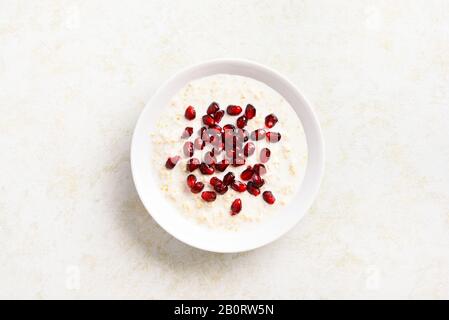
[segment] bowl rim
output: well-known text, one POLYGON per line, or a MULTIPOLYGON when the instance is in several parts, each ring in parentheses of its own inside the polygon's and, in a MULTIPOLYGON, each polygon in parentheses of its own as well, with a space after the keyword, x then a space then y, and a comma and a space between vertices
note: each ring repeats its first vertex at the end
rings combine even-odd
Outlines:
MULTIPOLYGON (((130 161, 133 180, 136 190, 146 210, 159 225, 161 227, 172 236, 182 242, 199 249, 212 252, 225 253, 233 253, 249 251, 266 245, 275 241, 295 227, 310 208, 313 202, 318 194, 324 173, 325 155, 325 146, 320 124, 311 104, 307 99, 293 83, 278 72, 268 67, 256 62, 244 59, 227 58, 225 59, 215 59, 205 61, 188 66, 175 73, 162 83, 149 100, 141 112, 135 126, 132 137, 130 152, 130 161), (307 129, 299 115, 306 137, 308 153, 308 158, 305 175, 303 180, 303 184, 308 176, 309 181, 307 201, 304 205, 303 211, 291 223, 275 236, 268 239, 264 239, 247 246, 243 245, 237 248, 233 247, 217 246, 206 241, 199 242, 178 234, 168 225, 162 222, 150 207, 151 206, 142 192, 140 185, 139 178, 136 174, 136 163, 138 155, 137 146, 138 133, 143 121, 143 116, 146 110, 150 108, 156 99, 167 87, 178 79, 199 69, 216 66, 219 65, 230 65, 237 67, 253 68, 257 71, 264 73, 281 82, 286 88, 286 90, 290 90, 301 100, 302 104, 309 116, 307 129), (311 159, 309 140, 311 134, 314 140, 313 149, 313 163, 310 163, 311 159)), ((284 97, 284 95, 267 83, 265 83, 267 85, 284 97)), ((264 83, 260 80, 246 75, 245 76, 264 83)), ((221 73, 217 72, 205 76, 210 76, 221 73)), ((241 74, 228 72, 227 74, 236 75, 241 74)), ((196 77, 189 80, 192 81, 202 77, 196 77)), ((298 113, 295 108, 295 113, 298 113)))

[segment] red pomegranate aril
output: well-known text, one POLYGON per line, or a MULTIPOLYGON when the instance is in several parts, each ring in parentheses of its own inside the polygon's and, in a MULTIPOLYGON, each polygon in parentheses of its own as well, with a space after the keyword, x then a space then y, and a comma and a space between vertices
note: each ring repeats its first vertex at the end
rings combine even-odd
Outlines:
POLYGON ((251 179, 254 173, 254 172, 251 166, 248 166, 247 169, 246 169, 242 172, 240 176, 242 180, 247 181, 251 179))
POLYGON ((200 168, 201 173, 203 173, 205 175, 211 175, 215 172, 214 167, 211 166, 205 163, 201 163, 200 168))
POLYGON ((191 188, 194 186, 197 181, 197 179, 195 175, 191 174, 189 175, 188 175, 187 179, 186 179, 188 187, 191 188))
POLYGON ((194 146, 192 142, 189 141, 185 143, 183 148, 184 154, 188 157, 192 157, 194 154, 194 146))
POLYGON ((252 181, 254 185, 255 186, 259 188, 261 188, 264 184, 265 183, 264 179, 262 179, 259 175, 255 174, 254 174, 252 178, 252 181))
POLYGON ((200 182, 196 182, 193 186, 192 185, 191 192, 196 194, 200 192, 204 189, 204 183, 200 182))
POLYGON ((231 124, 227 124, 223 126, 223 130, 229 130, 233 131, 235 128, 235 126, 231 124))
POLYGON ((263 129, 257 129, 251 133, 251 139, 255 141, 258 141, 264 139, 266 135, 266 131, 263 129))
POLYGON ((255 150, 255 146, 254 143, 250 142, 248 142, 244 147, 244 154, 247 158, 248 157, 254 154, 255 150))
POLYGON ((202 118, 204 124, 208 126, 212 126, 215 125, 215 121, 213 117, 209 115, 204 115, 202 118))
POLYGON ((228 186, 232 184, 235 180, 235 176, 232 172, 228 172, 223 178, 223 181, 224 185, 228 186))
POLYGON ((278 121, 278 119, 274 114, 270 114, 265 117, 265 124, 267 128, 271 128, 275 126, 278 121))
POLYGON ((264 175, 267 171, 265 165, 261 164, 255 164, 253 167, 253 169, 255 173, 256 174, 260 176, 264 175))
POLYGON ((254 196, 258 196, 260 193, 260 189, 256 186, 255 186, 253 182, 251 182, 251 181, 247 183, 247 191, 254 196))
POLYGON ((211 115, 217 112, 220 108, 218 104, 219 103, 213 102, 209 105, 209 106, 207 110, 207 114, 210 115, 211 115))
POLYGON ((228 186, 227 186, 222 183, 217 183, 214 187, 214 189, 217 193, 221 195, 225 194, 228 190, 228 186))
POLYGON ((193 128, 191 127, 186 127, 183 132, 181 138, 185 138, 183 139, 190 137, 193 133, 193 128))
POLYGON ((204 161, 207 165, 211 165, 215 164, 217 160, 215 156, 211 153, 213 152, 207 152, 204 157, 204 161))
POLYGON ((249 104, 246 107, 245 111, 245 115, 249 120, 254 118, 256 115, 256 109, 253 105, 249 104))
POLYGON ((267 148, 263 148, 260 153, 260 161, 263 163, 269 162, 268 161, 271 155, 271 151, 267 148))
POLYGON ((218 123, 220 122, 225 114, 225 111, 224 110, 220 110, 216 112, 213 117, 214 117, 215 122, 218 123))
POLYGON ((273 205, 276 200, 276 199, 272 193, 271 191, 267 191, 263 192, 263 198, 267 203, 271 205, 272 203, 273 205))
POLYGON ((223 160, 221 161, 217 163, 216 162, 214 166, 217 171, 224 172, 227 168, 229 166, 229 162, 225 160, 223 160))
POLYGON ((200 161, 196 158, 192 158, 187 161, 187 163, 186 167, 187 171, 192 172, 199 168, 200 164, 200 161))
POLYGON ((214 186, 219 183, 223 183, 220 179, 216 177, 212 177, 210 180, 210 184, 213 186, 214 186))
POLYGON ((204 201, 208 202, 212 202, 216 200, 216 193, 213 191, 204 191, 201 196, 204 201))
POLYGON ((200 138, 196 138, 194 141, 194 148, 198 150, 203 150, 203 149, 205 146, 205 142, 200 138))
POLYGON ((195 119, 196 115, 196 112, 193 106, 190 106, 186 108, 185 113, 185 118, 189 120, 191 120, 195 119))
POLYGON ((237 192, 242 192, 246 191, 246 184, 240 181, 236 180, 231 184, 231 188, 237 192))
POLYGON ((231 216, 236 215, 241 212, 242 207, 242 203, 241 199, 235 199, 231 205, 231 216))
POLYGON ((248 121, 247 117, 245 116, 240 116, 237 120, 236 122, 237 126, 237 127, 242 129, 243 128, 247 125, 248 121))
POLYGON ((232 116, 234 116, 238 115, 242 112, 242 108, 240 106, 234 105, 229 105, 227 108, 227 113, 232 116))
POLYGON ((173 169, 179 161, 182 158, 179 156, 173 156, 168 158, 165 164, 165 167, 168 169, 173 169))
POLYGON ((281 134, 277 132, 267 132, 266 135, 267 141, 273 143, 275 143, 281 140, 281 134))

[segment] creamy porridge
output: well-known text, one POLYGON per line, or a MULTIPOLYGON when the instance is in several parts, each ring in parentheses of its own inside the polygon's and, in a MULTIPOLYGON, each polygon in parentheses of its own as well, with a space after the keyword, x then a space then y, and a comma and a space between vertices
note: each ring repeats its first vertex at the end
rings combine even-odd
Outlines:
POLYGON ((281 208, 290 202, 300 185, 307 164, 307 149, 304 132, 299 118, 282 96, 264 84, 249 78, 230 75, 215 75, 190 82, 172 98, 157 125, 157 132, 151 133, 154 150, 153 166, 158 172, 161 190, 184 215, 212 228, 236 229, 240 226, 279 214, 281 208))

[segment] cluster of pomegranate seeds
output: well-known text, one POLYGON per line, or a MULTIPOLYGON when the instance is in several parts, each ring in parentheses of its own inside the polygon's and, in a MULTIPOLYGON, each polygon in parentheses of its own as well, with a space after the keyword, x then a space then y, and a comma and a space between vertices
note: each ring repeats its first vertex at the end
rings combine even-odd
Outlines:
MULTIPOLYGON (((231 116, 238 116, 234 125, 229 123, 222 126, 219 125, 225 114, 225 110, 220 109, 220 105, 216 102, 212 102, 208 107, 206 113, 201 118, 203 126, 198 132, 198 136, 192 141, 186 141, 183 146, 183 153, 187 157, 186 170, 191 173, 186 178, 187 187, 195 194, 201 193, 201 198, 208 203, 216 200, 218 194, 223 196, 230 188, 236 192, 241 193, 247 191, 254 196, 260 195, 261 189, 266 183, 262 177, 267 171, 264 163, 268 162, 271 156, 271 151, 267 148, 262 148, 259 155, 260 162, 248 167, 240 173, 240 179, 245 182, 237 180, 233 172, 226 173, 222 180, 214 176, 209 180, 211 191, 203 191, 205 187, 204 183, 198 180, 193 173, 198 168, 202 175, 212 175, 216 172, 225 172, 229 166, 238 167, 246 164, 247 158, 253 155, 256 150, 255 142, 266 139, 268 143, 275 143, 281 140, 281 134, 261 128, 255 130, 250 133, 245 128, 250 120, 256 117, 257 111, 253 105, 248 104, 243 112, 242 106, 230 105, 226 108, 226 113, 231 116), (202 162, 197 158, 193 158, 195 150, 202 150, 209 144, 213 147, 204 154, 202 162), (223 159, 217 159, 219 155, 223 159)), ((270 114, 265 117, 265 128, 272 129, 279 120, 274 114, 270 114)), ((238 198, 231 203, 231 215, 237 215, 242 209, 242 200, 238 198)), ((168 158, 165 164, 167 169, 173 169, 180 160, 180 156, 176 155, 168 158)), ((188 120, 194 120, 197 112, 193 106, 187 106, 184 116, 188 120)), ((272 204, 276 201, 271 191, 264 191, 262 197, 268 204, 272 204)), ((183 140, 191 137, 194 131, 193 127, 186 127, 181 136, 183 140)))

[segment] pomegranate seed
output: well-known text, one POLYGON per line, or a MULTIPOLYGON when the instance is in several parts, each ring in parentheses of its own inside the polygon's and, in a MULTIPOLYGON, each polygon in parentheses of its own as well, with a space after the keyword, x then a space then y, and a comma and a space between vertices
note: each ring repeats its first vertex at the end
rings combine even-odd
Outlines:
POLYGON ((260 161, 263 163, 269 162, 268 161, 271 155, 271 151, 267 148, 263 148, 260 153, 260 161))
POLYGON ((251 179, 253 175, 254 172, 251 166, 248 166, 247 169, 246 169, 242 172, 240 176, 242 180, 247 181, 251 179))
POLYGON ((274 204, 274 203, 276 200, 274 196, 271 191, 266 191, 264 192, 263 193, 263 199, 269 204, 274 204))
POLYGON ((188 157, 192 157, 194 153, 194 147, 193 143, 188 141, 188 142, 185 143, 183 148, 184 154, 188 157))
POLYGON ((192 185, 191 192, 196 194, 200 192, 204 189, 204 183, 200 182, 196 182, 193 186, 192 185))
POLYGON ((234 116, 238 115, 242 112, 242 108, 240 106, 234 105, 229 105, 227 108, 227 113, 232 116, 234 116))
POLYGON ((196 112, 193 106, 189 106, 185 111, 185 118, 189 120, 191 120, 195 119, 196 115, 196 112))
POLYGON ((245 115, 249 120, 254 118, 256 115, 256 109, 253 105, 249 104, 246 107, 245 111, 245 115))
POLYGON ((215 171, 213 167, 208 165, 209 164, 203 163, 201 163, 200 168, 201 173, 203 173, 205 175, 212 175, 214 172, 215 171))
POLYGON ((242 207, 242 203, 241 199, 235 199, 232 204, 231 207, 231 216, 236 215, 241 212, 242 207))
POLYGON ((227 124, 223 126, 223 130, 229 130, 233 131, 235 128, 235 126, 231 124, 227 124))
POLYGON ((278 121, 278 119, 274 114, 270 114, 265 117, 265 123, 266 127, 271 128, 275 126, 278 121))
POLYGON ((248 142, 244 147, 244 154, 247 158, 248 157, 254 154, 255 150, 255 146, 254 143, 250 142, 248 142))
POLYGON ((221 172, 224 172, 227 168, 229 165, 229 163, 225 160, 223 160, 217 163, 215 163, 215 169, 221 172))
POLYGON ((217 183, 214 187, 214 189, 218 194, 222 195, 225 194, 228 190, 228 186, 227 186, 220 182, 221 183, 217 183))
POLYGON ((232 184, 235 180, 235 175, 231 172, 229 172, 224 176, 223 181, 224 185, 228 186, 232 184))
POLYGON ((207 110, 207 114, 209 115, 213 115, 215 113, 220 109, 218 103, 214 102, 212 102, 209 106, 207 110))
POLYGON ((173 169, 179 161, 182 158, 179 156, 172 156, 174 157, 169 157, 166 162, 165 167, 168 169, 173 169))
POLYGON ((188 184, 189 188, 192 188, 194 186, 197 181, 197 179, 195 175, 192 174, 188 175, 188 176, 186 180, 187 182, 187 186, 188 184))
POLYGON ((281 140, 281 134, 277 132, 267 132, 266 135, 267 141, 273 143, 275 143, 281 140))
POLYGON ((207 165, 211 165, 215 164, 217 160, 213 153, 211 152, 207 152, 204 157, 204 161, 207 165))
POLYGON ((265 165, 261 164, 255 164, 253 167, 254 172, 258 175, 260 176, 265 174, 267 171, 265 165))
POLYGON ((215 125, 215 121, 213 117, 209 115, 204 115, 202 118, 204 124, 208 126, 212 126, 215 125))
POLYGON ((187 171, 192 172, 198 168, 199 168, 200 164, 200 161, 196 158, 192 158, 188 160, 187 163, 186 167, 187 171))
POLYGON ((213 187, 214 186, 219 183, 223 183, 222 182, 219 178, 215 177, 213 177, 210 179, 210 183, 213 187))
POLYGON ((257 129, 251 133, 251 139, 255 141, 258 141, 265 138, 266 134, 266 131, 263 129, 257 129))
POLYGON ((259 188, 263 186, 265 182, 264 179, 262 179, 259 175, 255 174, 254 174, 252 178, 252 181, 254 185, 255 186, 259 188))
POLYGON ((185 138, 183 139, 190 137, 193 133, 193 128, 191 127, 186 127, 183 132, 181 138, 185 138))
POLYGON ((215 122, 218 123, 220 122, 225 114, 225 111, 224 110, 220 110, 216 112, 213 117, 214 117, 215 122))
POLYGON ((237 180, 235 181, 231 184, 231 188, 236 191, 238 192, 242 192, 246 191, 247 187, 246 189, 246 184, 245 184, 240 181, 237 180))
POLYGON ((247 117, 245 116, 240 116, 237 120, 236 122, 237 126, 237 127, 242 129, 243 128, 247 125, 248 121, 247 117))
POLYGON ((251 194, 255 196, 258 196, 260 193, 260 189, 256 186, 255 186, 253 182, 252 183, 251 181, 247 183, 247 191, 251 194))
POLYGON ((195 149, 199 150, 203 150, 203 149, 205 146, 205 142, 200 138, 196 138, 194 141, 194 145, 195 149))
POLYGON ((203 200, 205 200, 207 202, 212 202, 216 200, 216 193, 213 191, 204 191, 201 196, 203 200))

